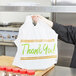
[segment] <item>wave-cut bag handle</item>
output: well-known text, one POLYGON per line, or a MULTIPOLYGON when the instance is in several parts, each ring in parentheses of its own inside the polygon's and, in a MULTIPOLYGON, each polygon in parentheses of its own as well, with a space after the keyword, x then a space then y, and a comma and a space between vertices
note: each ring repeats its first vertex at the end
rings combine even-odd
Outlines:
POLYGON ((24 24, 28 23, 29 24, 33 24, 30 26, 34 26, 33 23, 32 17, 30 16, 26 16, 26 18, 24 24))
POLYGON ((24 29, 27 30, 28 27, 30 29, 34 27, 32 17, 30 16, 26 16, 24 23, 19 29, 21 32, 23 28, 24 29))
POLYGON ((59 35, 46 23, 46 22, 40 19, 38 21, 38 25, 36 26, 41 26, 47 28, 45 29, 49 29, 47 31, 51 30, 50 31, 51 33, 59 35), (42 25, 39 25, 40 24, 42 25))

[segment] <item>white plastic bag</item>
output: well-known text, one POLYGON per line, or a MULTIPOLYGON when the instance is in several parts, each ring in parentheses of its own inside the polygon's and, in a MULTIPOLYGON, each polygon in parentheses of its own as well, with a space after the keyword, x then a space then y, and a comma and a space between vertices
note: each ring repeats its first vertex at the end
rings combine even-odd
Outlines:
POLYGON ((14 60, 13 65, 17 66, 21 68, 27 69, 40 70, 44 70, 48 68, 57 63, 58 55, 57 42, 58 36, 55 32, 49 25, 44 22, 40 20, 37 22, 36 26, 34 26, 31 16, 27 16, 26 19, 25 23, 20 27, 18 37, 15 41, 15 42, 17 46, 17 53, 14 60))

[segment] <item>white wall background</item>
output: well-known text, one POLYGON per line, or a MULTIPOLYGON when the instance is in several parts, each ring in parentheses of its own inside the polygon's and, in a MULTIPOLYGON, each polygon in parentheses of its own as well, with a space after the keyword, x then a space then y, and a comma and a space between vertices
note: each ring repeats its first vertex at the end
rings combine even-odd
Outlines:
MULTIPOLYGON (((24 22, 25 20, 26 15, 35 14, 40 14, 47 17, 49 16, 50 18, 50 13, 41 13, 29 12, 31 13, 25 12, 0 12, 0 23, 4 23, 15 22, 24 22)), ((51 6, 51 0, 0 0, 0 5, 6 5, 11 4, 17 2, 15 3, 19 2, 20 4, 20 2, 25 3, 29 2, 38 3, 41 5, 39 6, 51 6)))

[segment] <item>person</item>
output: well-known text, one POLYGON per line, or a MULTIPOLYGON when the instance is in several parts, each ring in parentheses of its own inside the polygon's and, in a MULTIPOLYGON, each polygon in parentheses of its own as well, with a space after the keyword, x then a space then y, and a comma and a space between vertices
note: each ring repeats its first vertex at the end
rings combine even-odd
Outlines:
POLYGON ((69 26, 65 26, 61 24, 59 24, 55 22, 53 22, 47 19, 42 16, 37 15, 33 15, 35 16, 32 16, 32 18, 35 22, 39 21, 37 20, 40 19, 46 22, 49 26, 55 30, 58 35, 58 38, 63 41, 68 43, 73 44, 75 45, 73 56, 71 62, 70 67, 75 68, 76 68, 76 31, 76 27, 71 26, 67 25, 69 26))

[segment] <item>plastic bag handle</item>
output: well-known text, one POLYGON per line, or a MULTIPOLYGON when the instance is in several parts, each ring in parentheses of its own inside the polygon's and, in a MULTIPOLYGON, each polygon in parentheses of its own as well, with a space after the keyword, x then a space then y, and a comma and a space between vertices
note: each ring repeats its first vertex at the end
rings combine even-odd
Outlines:
POLYGON ((26 18, 24 24, 27 23, 32 23, 33 25, 33 21, 31 16, 26 16, 26 18))

